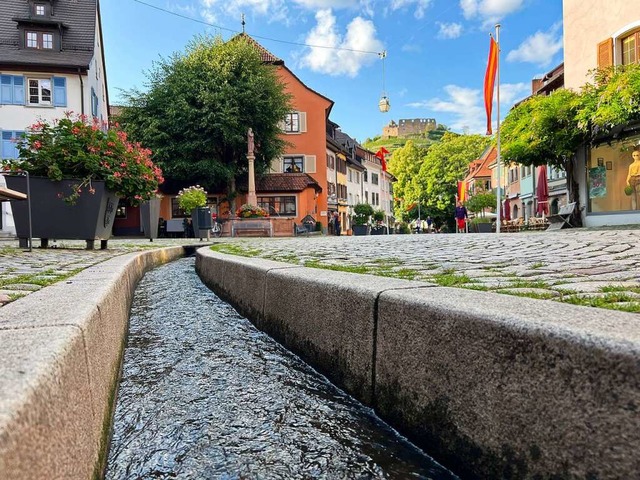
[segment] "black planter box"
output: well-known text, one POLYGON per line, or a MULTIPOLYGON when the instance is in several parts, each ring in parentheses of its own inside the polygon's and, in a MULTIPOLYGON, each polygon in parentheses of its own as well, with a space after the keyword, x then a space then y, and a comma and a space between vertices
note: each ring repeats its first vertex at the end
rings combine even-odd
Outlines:
POLYGON ((369 225, 353 225, 352 228, 354 237, 355 236, 362 236, 369 235, 369 229, 370 229, 369 225))
MULTIPOLYGON (((73 239, 86 240, 91 247, 96 239, 105 242, 102 247, 106 247, 106 241, 110 238, 119 197, 106 189, 103 181, 93 181, 92 186, 95 190, 95 194, 90 194, 86 186, 74 205, 70 205, 62 199, 60 194, 67 196, 82 180, 74 179, 67 179, 60 181, 55 181, 42 177, 30 177, 31 216, 32 238, 41 238, 44 247, 49 239, 73 239)), ((29 238, 28 201, 10 201, 16 227, 16 233, 22 244, 29 238)), ((27 178, 23 176, 6 176, 8 188, 27 194, 27 178)))

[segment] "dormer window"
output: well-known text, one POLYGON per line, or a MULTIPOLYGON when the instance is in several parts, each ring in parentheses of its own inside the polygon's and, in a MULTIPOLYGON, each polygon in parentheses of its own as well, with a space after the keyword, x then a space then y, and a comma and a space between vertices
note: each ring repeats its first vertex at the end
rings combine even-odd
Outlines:
POLYGON ((36 4, 34 7, 35 15, 40 16, 44 16, 45 14, 45 5, 40 4, 36 4))
POLYGON ((48 33, 33 31, 26 31, 26 44, 27 48, 42 49, 53 49, 53 33, 48 33))

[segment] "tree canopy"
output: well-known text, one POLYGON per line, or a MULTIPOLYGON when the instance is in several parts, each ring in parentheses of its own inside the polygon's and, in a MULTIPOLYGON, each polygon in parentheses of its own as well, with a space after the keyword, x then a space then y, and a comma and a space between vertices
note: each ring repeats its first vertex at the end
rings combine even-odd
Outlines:
POLYGON ((290 109, 290 98, 272 66, 263 64, 256 48, 240 35, 225 43, 218 37, 202 36, 190 42, 184 53, 176 53, 155 63, 147 75, 147 91, 132 90, 125 93, 127 103, 119 119, 130 135, 153 150, 155 161, 162 166, 166 177, 182 184, 199 183, 209 190, 235 185, 235 180, 247 171, 247 130, 253 128, 255 141, 256 173, 266 172, 271 161, 283 152, 285 143, 281 136, 281 123, 290 109))
POLYGON ((389 163, 389 171, 398 179, 394 186, 394 195, 403 200, 396 205, 396 218, 410 218, 417 217, 417 209, 410 209, 409 213, 406 208, 415 203, 420 203, 422 216, 430 215, 442 222, 452 218, 457 181, 465 177, 470 162, 480 156, 490 143, 490 139, 480 135, 460 135, 446 131, 441 141, 432 145, 427 149, 419 149, 410 141, 402 148, 395 151, 389 163))

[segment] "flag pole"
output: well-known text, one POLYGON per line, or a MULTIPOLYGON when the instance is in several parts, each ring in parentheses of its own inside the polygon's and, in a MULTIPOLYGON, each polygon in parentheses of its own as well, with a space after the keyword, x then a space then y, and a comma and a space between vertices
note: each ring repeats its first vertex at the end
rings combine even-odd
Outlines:
POLYGON ((497 190, 496 233, 500 234, 501 218, 501 208, 502 204, 501 193, 501 154, 500 131, 500 35, 499 37, 501 24, 496 24, 495 27, 496 33, 497 55, 496 68, 497 66, 497 144, 497 169, 498 185, 497 190))

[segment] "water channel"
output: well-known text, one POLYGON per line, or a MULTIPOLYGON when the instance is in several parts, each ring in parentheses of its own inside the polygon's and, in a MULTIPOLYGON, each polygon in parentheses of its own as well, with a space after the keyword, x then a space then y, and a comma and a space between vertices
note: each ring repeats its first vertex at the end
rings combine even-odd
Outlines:
POLYGON ((186 258, 148 272, 136 290, 130 321, 130 332, 125 352, 122 379, 119 388, 106 479, 332 479, 457 479, 454 475, 404 439, 358 402, 334 386, 305 363, 255 327, 201 283, 194 270, 194 258, 186 258))

